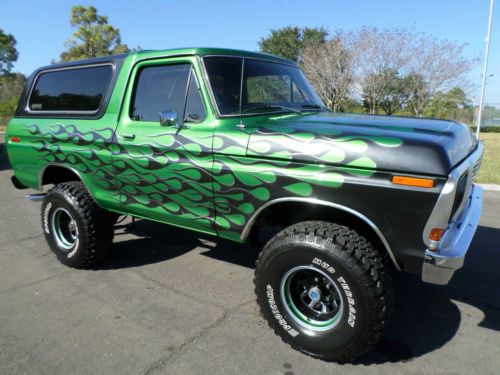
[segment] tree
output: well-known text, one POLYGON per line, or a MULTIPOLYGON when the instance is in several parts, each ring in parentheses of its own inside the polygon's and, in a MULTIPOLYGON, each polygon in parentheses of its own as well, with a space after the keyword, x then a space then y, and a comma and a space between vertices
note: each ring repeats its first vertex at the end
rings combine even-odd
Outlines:
MULTIPOLYGON (((465 93, 469 87, 467 75, 476 60, 464 56, 464 44, 443 40, 405 28, 389 29, 379 29, 372 27, 365 27, 355 32, 349 33, 338 30, 330 40, 327 32, 321 28, 302 29, 292 26, 272 31, 269 36, 260 40, 259 44, 262 51, 276 54, 299 62, 318 93, 326 104, 337 112, 347 109, 360 112, 360 98, 367 113, 373 113, 400 114, 421 116, 428 113, 429 106, 438 103, 432 99, 453 101, 459 89, 465 93), (439 93, 447 93, 444 97, 439 93)), ((467 106, 461 105, 457 115, 468 119, 472 111, 467 106)), ((441 116, 434 108, 431 112, 441 116)))
POLYGON ((405 78, 399 76, 398 72, 393 72, 389 75, 389 79, 387 81, 386 91, 383 99, 380 103, 380 108, 384 111, 386 115, 392 115, 396 112, 402 109, 405 105, 407 101, 409 96, 406 89, 405 84, 405 78))
POLYGON ((305 73, 321 98, 328 107, 334 111, 339 111, 349 96, 354 77, 355 61, 347 38, 344 34, 338 33, 334 37, 321 45, 311 45, 305 48, 300 57, 302 67, 305 73))
POLYGON ((16 40, 13 35, 7 34, 0 28, 0 74, 6 74, 10 72, 13 66, 13 62, 17 61, 18 53, 15 47, 16 43, 16 40))
MULTIPOLYGON (((389 90, 392 85, 383 83, 384 77, 391 78, 384 73, 392 70, 397 71, 402 80, 402 99, 409 101, 400 105, 408 104, 415 116, 422 116, 434 95, 439 91, 447 91, 454 86, 466 88, 468 84, 466 76, 475 60, 463 56, 465 45, 435 38, 423 33, 417 33, 406 28, 392 29, 363 28, 358 33, 358 49, 364 52, 359 56, 360 60, 359 82, 362 88, 380 96, 384 96, 380 90, 384 87, 389 90)), ((375 102, 367 105, 372 113, 377 113, 379 101, 375 98, 375 102)))
POLYGON ((322 27, 318 28, 302 28, 289 26, 283 28, 272 30, 270 35, 264 38, 261 38, 259 42, 260 51, 273 54, 279 56, 289 59, 293 61, 298 61, 301 53, 303 49, 309 46, 321 44, 325 42, 328 35, 328 31, 322 27))
POLYGON ((403 107, 407 97, 405 90, 405 80, 399 76, 398 71, 394 68, 387 68, 379 72, 370 74, 363 80, 362 93, 363 103, 367 111, 372 114, 378 114, 379 110, 383 110, 387 115, 391 115, 395 112, 403 107))
POLYGON ((360 114, 366 113, 366 110, 364 106, 355 98, 349 97, 344 103, 341 108, 341 112, 360 114))
POLYGON ((357 79, 364 107, 368 113, 378 114, 381 109, 387 114, 392 114, 403 106, 404 91, 400 72, 404 70, 410 58, 409 47, 411 45, 412 35, 407 29, 386 29, 380 30, 373 27, 365 27, 358 31, 356 37, 357 50, 361 52, 358 54, 359 66, 357 79))
POLYGON ((6 100, 0 101, 0 124, 1 126, 5 126, 13 115, 16 109, 18 103, 19 97, 13 96, 6 100))
POLYGON ((445 40, 441 41, 423 34, 421 34, 415 37, 415 41, 413 45, 413 53, 407 69, 409 77, 414 77, 408 80, 408 88, 412 93, 413 98, 412 105, 415 116, 422 116, 426 108, 429 104, 433 96, 439 91, 446 91, 455 86, 463 89, 467 87, 468 83, 466 76, 472 66, 477 60, 464 57, 463 52, 466 44, 459 44, 445 40))
POLYGON ((26 82, 26 78, 23 74, 17 73, 12 73, 0 76, 0 127, 4 127, 13 115, 17 106, 19 98, 24 88, 26 82))
POLYGON ((463 122, 472 123, 474 111, 471 101, 467 97, 464 91, 461 88, 455 87, 447 92, 440 91, 435 94, 430 101, 429 104, 424 113, 425 116, 430 117, 446 119, 454 119, 463 122))
POLYGON ((62 53, 60 57, 62 61, 70 61, 88 58, 130 52, 126 44, 122 44, 119 29, 115 28, 109 24, 108 17, 99 15, 96 8, 92 6, 86 7, 79 5, 72 8, 71 24, 73 27, 78 26, 77 31, 73 34, 73 38, 67 41, 65 45, 68 50, 62 53))
POLYGON ((21 94, 23 90, 26 83, 26 78, 23 74, 19 73, 12 73, 0 76, 0 101, 4 101, 9 99, 12 97, 16 97, 18 98, 21 94))

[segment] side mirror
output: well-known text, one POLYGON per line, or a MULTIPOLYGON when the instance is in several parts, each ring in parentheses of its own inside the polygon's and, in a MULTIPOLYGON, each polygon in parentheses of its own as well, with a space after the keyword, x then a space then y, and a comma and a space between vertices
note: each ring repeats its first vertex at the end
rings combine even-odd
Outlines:
POLYGON ((160 121, 160 125, 163 126, 177 126, 178 124, 178 115, 176 111, 161 111, 163 112, 159 112, 160 121))
POLYGON ((172 127, 176 129, 185 129, 189 128, 189 126, 179 122, 179 120, 177 112, 172 110, 173 111, 165 111, 159 112, 160 120, 160 125, 168 127, 168 126, 172 127))

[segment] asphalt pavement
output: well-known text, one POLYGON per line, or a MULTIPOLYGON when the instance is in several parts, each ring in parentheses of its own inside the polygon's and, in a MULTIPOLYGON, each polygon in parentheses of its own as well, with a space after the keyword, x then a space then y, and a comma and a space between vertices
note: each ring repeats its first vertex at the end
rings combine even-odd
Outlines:
POLYGON ((83 271, 71 269, 59 264, 46 245, 40 225, 40 203, 32 203, 23 198, 28 191, 15 190, 10 183, 11 172, 5 157, 0 156, 0 374, 364 374, 500 374, 500 192, 486 192, 483 216, 464 268, 457 273, 449 285, 443 287, 424 284, 414 275, 399 274, 395 276, 397 306, 391 325, 374 351, 354 364, 339 365, 313 359, 291 349, 274 334, 260 316, 255 301, 252 282, 256 252, 246 247, 219 239, 140 220, 134 228, 117 227, 111 258, 93 270, 83 271))

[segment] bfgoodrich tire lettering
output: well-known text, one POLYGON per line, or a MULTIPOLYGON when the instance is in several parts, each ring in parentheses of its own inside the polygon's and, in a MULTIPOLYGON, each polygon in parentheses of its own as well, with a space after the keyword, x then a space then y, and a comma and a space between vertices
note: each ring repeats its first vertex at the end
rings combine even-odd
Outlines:
POLYGON ((42 206, 42 227, 47 241, 51 249, 60 261, 65 265, 76 268, 89 268, 105 256, 112 243, 114 230, 112 216, 98 206, 81 182, 68 182, 57 185, 46 193, 42 206))
POLYGON ((350 228, 332 223, 316 221, 309 221, 290 226, 272 238, 264 248, 257 262, 255 284, 257 299, 264 317, 279 336, 293 347, 312 356, 331 361, 345 362, 365 353, 373 347, 385 327, 392 305, 392 286, 381 256, 377 253, 366 239, 350 228))

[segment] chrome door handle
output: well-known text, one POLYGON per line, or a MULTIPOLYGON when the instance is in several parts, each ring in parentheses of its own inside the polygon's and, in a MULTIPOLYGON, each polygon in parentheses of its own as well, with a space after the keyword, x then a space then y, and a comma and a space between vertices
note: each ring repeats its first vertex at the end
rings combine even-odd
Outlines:
POLYGON ((119 136, 123 139, 131 140, 135 139, 135 134, 122 134, 119 136))

